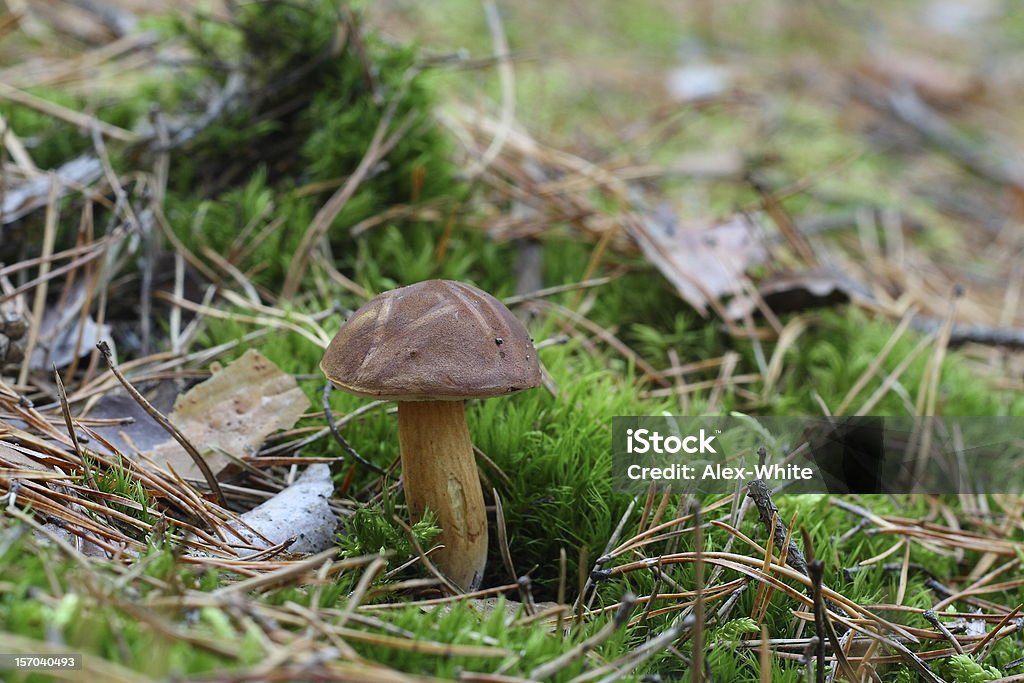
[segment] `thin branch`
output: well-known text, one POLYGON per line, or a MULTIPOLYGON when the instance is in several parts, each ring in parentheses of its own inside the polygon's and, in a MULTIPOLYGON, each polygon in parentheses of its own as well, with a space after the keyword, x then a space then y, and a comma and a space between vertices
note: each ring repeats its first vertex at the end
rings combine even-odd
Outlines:
POLYGON ((322 405, 330 432, 337 442, 347 454, 363 466, 380 475, 384 475, 386 471, 362 457, 347 441, 341 434, 333 415, 329 400, 333 385, 329 382, 325 384, 322 396, 322 405))

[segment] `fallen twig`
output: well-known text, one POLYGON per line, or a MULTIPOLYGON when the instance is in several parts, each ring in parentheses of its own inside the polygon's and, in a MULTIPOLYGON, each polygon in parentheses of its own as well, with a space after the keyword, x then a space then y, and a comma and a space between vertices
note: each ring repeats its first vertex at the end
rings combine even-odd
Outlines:
MULTIPOLYGON (((953 324, 949 334, 949 346, 955 346, 970 343, 995 346, 1001 346, 1017 349, 1024 349, 1024 328, 974 324, 953 324)), ((913 319, 911 325, 920 332, 931 334, 939 330, 944 322, 940 319, 918 316, 913 319)))
MULTIPOLYGON (((785 561, 788 565, 810 578, 811 575, 805 555, 789 535, 786 527, 782 522, 766 482, 761 479, 753 479, 747 486, 748 495, 753 501, 758 510, 760 520, 768 529, 769 533, 774 534, 775 543, 786 556, 785 561)), ((849 615, 841 607, 826 599, 829 608, 845 617, 849 615)), ((760 459, 763 463, 767 456, 766 448, 762 447, 757 450, 760 459)))
POLYGON ((1005 156, 996 152, 994 143, 982 144, 983 152, 976 151, 977 143, 969 143, 960 136, 949 122, 929 106, 912 90, 906 89, 897 91, 874 86, 863 80, 858 80, 853 83, 854 94, 874 107, 884 111, 912 128, 930 143, 958 161, 965 168, 979 176, 1001 184, 1024 189, 1024 169, 1019 161, 1021 154, 1017 152, 1011 156, 1005 156))
POLYGON ((386 474, 383 469, 363 458, 348 442, 341 434, 335 421, 330 405, 329 398, 333 385, 329 382, 325 384, 322 397, 322 403, 325 415, 331 434, 346 453, 363 466, 380 475, 386 474))

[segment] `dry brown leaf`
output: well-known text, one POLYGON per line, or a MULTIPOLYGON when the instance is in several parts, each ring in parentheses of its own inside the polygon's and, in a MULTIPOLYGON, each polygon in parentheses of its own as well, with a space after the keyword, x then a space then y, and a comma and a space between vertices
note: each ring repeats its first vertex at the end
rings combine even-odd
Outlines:
MULTIPOLYGON (((174 409, 169 418, 200 452, 215 473, 224 468, 231 460, 230 456, 241 459, 252 456, 268 436, 278 430, 291 428, 311 404, 292 377, 284 373, 273 363, 257 351, 250 349, 241 357, 176 399, 174 409)), ((186 451, 174 439, 167 439, 146 454, 160 466, 169 465, 184 478, 202 479, 200 471, 186 451)))
POLYGON ((739 214, 726 221, 704 228, 682 227, 672 211, 660 206, 643 220, 634 223, 632 233, 645 255, 676 288, 682 298, 704 316, 710 299, 742 291, 742 278, 749 267, 767 261, 768 254, 756 225, 747 215, 739 214))

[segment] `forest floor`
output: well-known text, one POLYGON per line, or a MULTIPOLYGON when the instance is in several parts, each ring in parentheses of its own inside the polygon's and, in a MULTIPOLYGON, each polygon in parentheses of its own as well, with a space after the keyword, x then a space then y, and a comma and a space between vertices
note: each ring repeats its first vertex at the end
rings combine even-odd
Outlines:
MULTIPOLYGON (((81 655, 79 670, 41 672, 0 667, 0 681, 553 680, 1016 680, 1022 670, 1024 499, 1011 471, 999 490, 937 494, 792 494, 743 483, 718 493, 620 492, 612 479, 612 417, 634 415, 1024 418, 1024 16, 1005 1, 910 0, 870 8, 842 2, 436 2, 300 0, 224 3, 147 0, 7 0, 0 21, 0 511, 0 654, 81 655), (545 371, 543 387, 466 407, 492 527, 484 587, 465 596, 450 589, 431 563, 438 531, 429 519, 410 525, 401 487, 395 406, 327 389, 319 359, 343 320, 376 294, 433 277, 470 282, 503 301, 529 328, 545 371)), ((774 463, 790 457, 793 445, 769 433, 760 444, 774 463)))

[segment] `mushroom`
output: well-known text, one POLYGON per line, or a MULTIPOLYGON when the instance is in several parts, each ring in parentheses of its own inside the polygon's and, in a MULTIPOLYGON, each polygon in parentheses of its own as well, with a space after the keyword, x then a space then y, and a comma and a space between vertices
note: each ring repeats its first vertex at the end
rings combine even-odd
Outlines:
POLYGON ((486 561, 488 534, 483 496, 465 416, 465 400, 510 394, 540 385, 541 377, 536 351, 525 327, 500 301, 475 287, 455 281, 429 280, 380 294, 361 307, 344 323, 326 350, 320 368, 336 387, 355 395, 398 402, 398 426, 405 497, 413 522, 420 520, 428 508, 436 514, 443 547, 431 556, 436 566, 454 583, 467 592, 480 587, 486 561))

